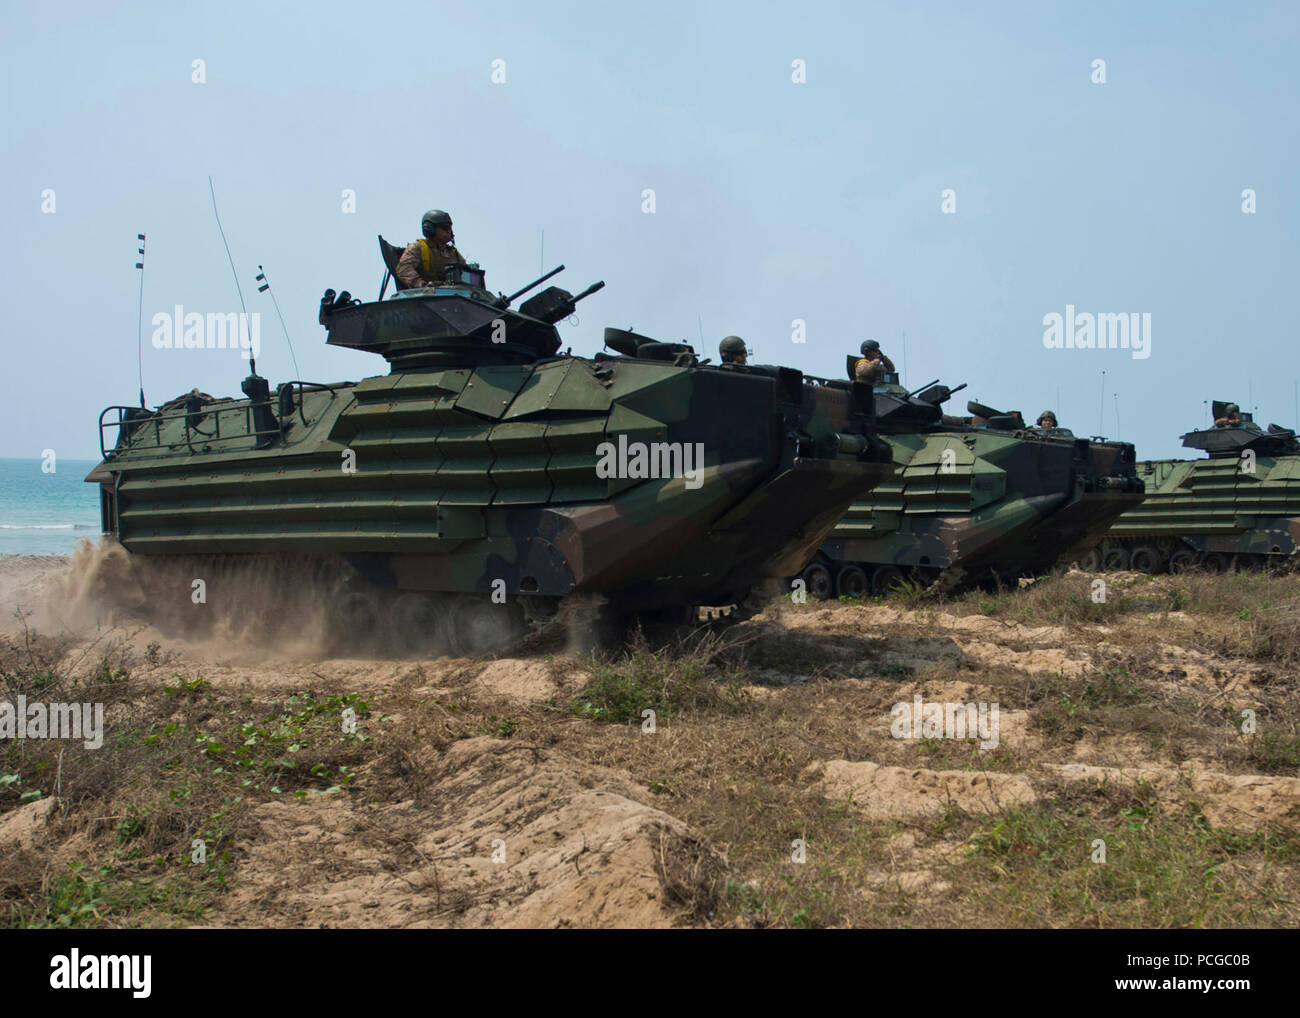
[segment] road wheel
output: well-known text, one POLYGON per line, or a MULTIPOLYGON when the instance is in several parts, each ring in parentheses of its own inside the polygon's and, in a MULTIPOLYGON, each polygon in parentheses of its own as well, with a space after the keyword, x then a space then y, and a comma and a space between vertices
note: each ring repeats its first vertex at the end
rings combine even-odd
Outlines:
POLYGON ((519 639, 523 632, 524 614, 521 606, 513 601, 502 604, 493 603, 485 597, 464 596, 455 602, 451 610, 449 639, 454 652, 462 656, 482 656, 505 650, 519 639))
POLYGON ((837 596, 855 598, 865 597, 868 592, 869 586, 866 574, 862 568, 856 565, 850 564, 840 569, 835 579, 837 596))
POLYGON ((1169 560, 1169 572, 1176 574, 1186 573, 1197 565, 1198 557, 1197 553, 1189 549, 1181 548, 1172 553, 1169 560))
POLYGON ((833 584, 830 572, 825 565, 818 563, 813 563, 804 570, 802 575, 807 593, 818 600, 825 601, 832 597, 833 584))
POLYGON ((1080 569, 1085 572, 1098 572, 1102 571, 1104 563, 1102 550, 1100 545, 1093 548, 1078 564, 1080 569))
POLYGON ((1108 571, 1118 571, 1127 570, 1130 566, 1130 555, 1128 550, 1121 546, 1113 546, 1105 551, 1103 555, 1103 568, 1108 571))
POLYGON ((1157 549, 1149 545, 1143 545, 1134 549, 1131 554, 1131 567, 1135 570, 1148 574, 1154 574, 1161 571, 1163 564, 1163 557, 1157 549))
POLYGON ((378 598, 369 592, 355 591, 341 595, 332 606, 327 637, 329 653, 364 656, 376 653, 384 647, 387 631, 385 614, 381 611, 378 598))
POLYGON ((1231 556, 1221 553, 1212 553, 1205 556, 1204 563, 1206 570, 1212 573, 1223 573, 1229 570, 1232 564, 1232 560, 1231 556))
POLYGON ((444 599, 436 595, 408 592, 397 598, 391 614, 392 627, 395 645, 404 653, 413 654, 442 655, 450 649, 447 637, 447 605, 444 599))
POLYGON ((878 596, 886 596, 899 587, 904 582, 904 576, 902 570, 895 566, 888 565, 877 568, 872 577, 872 592, 878 596))

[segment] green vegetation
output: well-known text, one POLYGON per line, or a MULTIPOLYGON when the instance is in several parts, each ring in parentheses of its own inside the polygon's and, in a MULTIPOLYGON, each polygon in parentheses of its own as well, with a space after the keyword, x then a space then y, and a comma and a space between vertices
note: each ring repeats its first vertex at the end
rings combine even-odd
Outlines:
POLYGON ((1246 755, 1247 761, 1264 773, 1300 775, 1300 738, 1280 734, 1270 731, 1250 737, 1248 751, 1246 755))
POLYGON ((0 878, 0 924, 19 927, 168 926, 200 921, 229 885, 237 839, 249 834, 248 809, 258 801, 283 795, 340 794, 355 781, 372 725, 382 724, 388 716, 372 719, 371 704, 356 694, 318 694, 308 689, 267 705, 220 695, 205 677, 177 674, 149 690, 132 681, 129 651, 108 640, 70 657, 67 643, 27 633, 18 641, 0 638, 0 698, 104 703, 106 720, 103 748, 88 750, 82 741, 59 739, 6 740, 0 744, 0 813, 52 798, 41 836, 25 847, 7 848, 0 878), (76 833, 74 857, 59 852, 59 846, 76 833))
POLYGON ((737 711, 743 708, 746 699, 742 689, 743 665, 723 661, 724 642, 714 635, 687 637, 673 647, 652 649, 638 630, 623 653, 593 661, 590 678, 573 700, 574 712, 587 718, 620 723, 642 722, 644 710, 654 710, 657 722, 691 710, 737 711))
POLYGON ((1052 925, 1182 928, 1266 923, 1273 896, 1282 893, 1272 864, 1300 859, 1300 839, 1261 832, 1246 834, 1211 827, 1194 807, 1162 802, 1140 784, 1134 788, 1070 792, 1068 797, 972 823, 970 861, 952 874, 970 905, 985 897, 998 897, 999 924, 1038 926, 1049 916, 1052 925), (1249 892, 1221 871, 1247 855, 1260 861, 1259 878, 1249 892))

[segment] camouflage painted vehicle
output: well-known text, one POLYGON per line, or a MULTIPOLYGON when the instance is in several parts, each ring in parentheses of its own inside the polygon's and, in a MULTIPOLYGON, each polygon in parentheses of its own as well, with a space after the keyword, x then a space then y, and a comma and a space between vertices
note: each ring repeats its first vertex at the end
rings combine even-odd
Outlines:
POLYGON ((1146 502, 1120 516, 1101 544, 1080 564, 1089 569, 1134 569, 1145 572, 1179 571, 1199 565, 1215 570, 1270 564, 1296 564, 1300 550, 1300 449, 1295 432, 1273 424, 1262 430, 1248 413, 1239 413, 1239 420, 1229 420, 1229 403, 1213 401, 1213 416, 1224 424, 1181 435, 1183 446, 1208 453, 1206 459, 1144 461, 1137 468, 1147 487, 1146 502))
POLYGON ((293 567, 318 581, 326 575, 332 634, 360 634, 371 650, 395 645, 411 651, 490 652, 548 625, 569 595, 592 595, 610 614, 686 621, 697 606, 739 605, 762 583, 799 570, 852 501, 891 473, 889 450, 874 434, 871 387, 809 378, 791 368, 714 366, 700 361, 690 347, 607 328, 604 351, 589 359, 561 354, 557 326, 598 284, 576 297, 552 285, 511 310, 511 298, 488 293, 482 271, 469 265, 451 269, 442 285, 400 292, 367 304, 327 290, 319 311, 329 344, 382 355, 391 370, 359 382, 270 384, 255 371, 242 384, 245 399, 212 399, 195 392, 156 411, 112 406, 100 416, 103 461, 87 479, 101 485, 103 524, 135 560, 179 563, 175 576, 228 576, 232 567, 293 567))
POLYGON ((944 415, 941 407, 956 391, 936 382, 909 394, 892 374, 874 388, 879 429, 892 448, 897 474, 852 505, 802 574, 808 591, 819 598, 886 592, 904 580, 948 588, 991 583, 1048 572, 1064 554, 1076 559, 1096 543, 1118 516, 1141 500, 1144 487, 1135 472, 1132 444, 1078 439, 1068 429, 1027 428, 1019 411, 1001 412, 971 400, 967 418, 944 415))

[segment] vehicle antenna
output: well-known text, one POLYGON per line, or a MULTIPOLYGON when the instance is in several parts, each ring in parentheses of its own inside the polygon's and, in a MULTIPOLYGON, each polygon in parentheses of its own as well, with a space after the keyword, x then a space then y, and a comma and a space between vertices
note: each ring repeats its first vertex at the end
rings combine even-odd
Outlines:
POLYGON ((1099 425, 1098 434, 1100 435, 1104 430, 1104 405, 1105 383, 1105 369, 1101 370, 1101 403, 1099 415, 1099 425))
POLYGON ((702 315, 697 312, 697 322, 699 331, 700 351, 703 352, 704 348, 704 340, 702 328, 702 315))
MULTIPOLYGON (((247 310, 239 283, 238 276, 224 231, 220 221, 215 192, 211 176, 208 177, 214 212, 218 227, 230 264, 242 310, 245 317, 243 321, 247 322, 247 310)), ((256 376, 255 356, 250 347, 250 373, 256 376)))
POLYGON ((144 265, 145 245, 145 234, 138 234, 140 260, 134 265, 140 272, 138 315, 138 360, 140 409, 147 408, 143 388, 142 353, 142 320, 144 265))
POLYGON ((1116 423, 1116 429, 1115 436, 1117 440, 1120 436, 1120 421, 1118 401, 1118 394, 1117 392, 1113 394, 1116 423))
POLYGON ((266 277, 263 266, 258 264, 259 272, 255 280, 261 284, 258 288, 258 292, 269 292, 283 329, 290 354, 294 365, 295 375, 300 381, 302 376, 296 361, 296 357, 286 325, 274 294, 270 287, 269 281, 266 277))

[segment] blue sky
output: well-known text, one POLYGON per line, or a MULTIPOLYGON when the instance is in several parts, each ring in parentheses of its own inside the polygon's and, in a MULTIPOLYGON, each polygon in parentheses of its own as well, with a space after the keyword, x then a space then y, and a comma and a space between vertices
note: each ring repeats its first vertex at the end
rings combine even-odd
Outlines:
POLYGON ((451 210, 461 251, 487 268, 489 285, 509 292, 560 261, 569 290, 607 281, 561 332, 576 354, 597 351, 605 324, 715 348, 722 335, 740 333, 763 360, 835 377, 863 338, 877 337, 914 384, 969 382, 949 412, 963 412, 966 397, 1032 414, 1056 405, 1065 426, 1134 440, 1143 459, 1181 454, 1177 435, 1204 422, 1210 398, 1252 401, 1260 418, 1294 426, 1300 366, 1290 314, 1297 273, 1300 4, 1091 3, 1085 4, 660 4, 649 10, 607 3, 357 4, 137 4, 125 12, 79 3, 3 3, 3 277, 7 284, 0 456, 94 456, 98 410, 137 396, 135 233, 148 233, 144 386, 152 406, 196 386, 234 396, 245 369, 233 352, 152 350, 149 317, 178 305, 204 313, 240 309, 207 192, 211 174, 249 310, 264 313, 260 369, 274 384, 294 374, 270 301, 252 285, 259 262, 267 267, 306 380, 355 379, 387 370, 379 357, 325 347, 316 309, 325 286, 373 298, 383 275, 374 235, 407 243, 427 207, 451 210), (1043 348, 1044 314, 1078 311, 1151 313, 1152 354, 1043 348), (1257 213, 1242 214, 1242 189, 1256 190, 1257 213), (943 189, 956 190, 956 214, 941 213, 943 189), (791 342, 792 320, 806 321, 807 343, 791 342), (1106 84, 1092 83, 1094 59, 1106 60, 1106 84), (343 189, 356 192, 356 213, 341 211, 343 189), (792 82, 792 61, 805 61, 807 83, 792 82), (643 189, 655 190, 656 212, 642 213, 643 189), (205 61, 206 83, 191 82, 193 60, 205 61), (40 211, 45 188, 57 196, 53 215, 40 211), (494 60, 505 61, 505 83, 492 83, 494 60))

